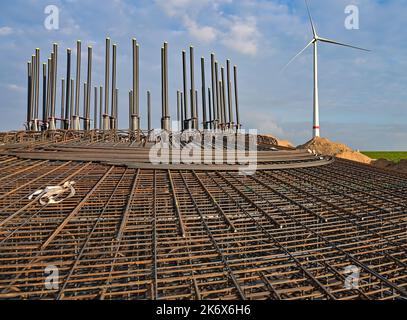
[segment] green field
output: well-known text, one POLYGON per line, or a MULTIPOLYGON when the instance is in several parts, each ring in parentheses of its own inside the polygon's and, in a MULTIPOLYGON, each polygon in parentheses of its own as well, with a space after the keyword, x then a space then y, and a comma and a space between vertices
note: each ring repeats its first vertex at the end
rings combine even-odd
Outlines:
POLYGON ((407 159, 407 151, 396 151, 392 152, 380 151, 362 151, 362 153, 369 157, 373 159, 386 159, 393 162, 397 163, 401 160, 403 159, 407 159))

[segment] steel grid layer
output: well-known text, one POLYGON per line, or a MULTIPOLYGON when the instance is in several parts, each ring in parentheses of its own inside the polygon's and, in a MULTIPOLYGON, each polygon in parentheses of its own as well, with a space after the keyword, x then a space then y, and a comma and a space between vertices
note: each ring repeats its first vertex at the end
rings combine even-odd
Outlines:
POLYGON ((341 160, 325 166, 284 170, 260 170, 253 176, 242 176, 232 171, 156 170, 98 164, 93 162, 32 160, 3 155, 0 160, 0 299, 318 299, 407 299, 407 177, 341 160), (58 185, 74 180, 77 194, 60 204, 43 206, 27 197, 34 191, 45 186, 58 185), (348 289, 345 285, 350 265, 359 270, 359 287, 348 289), (58 267, 59 281, 57 288, 46 289, 48 267, 58 267))

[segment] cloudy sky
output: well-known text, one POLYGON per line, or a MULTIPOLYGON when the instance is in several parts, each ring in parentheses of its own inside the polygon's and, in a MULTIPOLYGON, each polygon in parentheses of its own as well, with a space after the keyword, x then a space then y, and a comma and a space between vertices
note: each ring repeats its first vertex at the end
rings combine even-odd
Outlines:
MULTIPOLYGON (((229 57, 239 68, 239 84, 242 118, 245 128, 257 128, 261 131, 298 144, 307 141, 312 134, 312 48, 306 51, 286 69, 282 70, 285 64, 311 40, 311 32, 303 0, 121 0, 106 1, 86 0, 45 1, 37 0, 5 0, 0 2, 0 131, 22 128, 25 117, 26 101, 26 64, 37 46, 41 48, 43 62, 48 57, 53 41, 60 44, 59 80, 64 77, 65 49, 75 47, 76 40, 81 39, 84 46, 92 45, 94 49, 94 85, 103 85, 104 38, 109 35, 118 46, 118 86, 120 91, 121 127, 127 127, 127 93, 131 86, 131 38, 136 37, 141 46, 141 93, 151 89, 155 113, 155 126, 159 125, 160 99, 160 46, 168 40, 170 48, 170 105, 175 115, 176 90, 181 88, 181 51, 192 44, 196 47, 197 67, 199 56, 205 56, 208 60, 212 51, 222 64, 229 57), (45 9, 50 4, 58 6, 60 13, 59 30, 48 30, 44 27, 45 9)), ((407 27, 407 0, 310 0, 311 10, 320 36, 368 48, 370 53, 329 45, 322 44, 319 49, 321 134, 333 140, 340 141, 362 150, 407 150, 407 44, 405 31, 407 27), (356 5, 359 10, 359 30, 350 30, 345 27, 347 5, 356 5)), ((145 105, 143 96, 141 107, 144 115, 145 105)), ((82 79, 85 79, 85 66, 82 71, 82 79)))

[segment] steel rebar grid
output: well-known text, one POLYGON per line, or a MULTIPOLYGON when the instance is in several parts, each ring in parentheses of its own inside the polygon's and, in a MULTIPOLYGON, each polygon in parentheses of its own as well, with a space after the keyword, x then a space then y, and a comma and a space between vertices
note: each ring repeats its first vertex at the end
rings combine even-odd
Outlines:
POLYGON ((0 245, 2 249, 0 268, 0 298, 119 299, 396 299, 406 295, 406 271, 407 221, 405 217, 407 189, 407 179, 364 166, 338 160, 331 165, 314 168, 276 171, 262 171, 253 176, 240 176, 237 172, 176 170, 154 170, 134 169, 83 162, 11 159, 3 164, 3 157, 0 162, 0 213, 0 245), (28 200, 27 196, 38 188, 48 185, 57 185, 70 180, 76 181, 77 194, 60 205, 41 207, 36 200, 28 200), (49 291, 44 286, 44 270, 49 265, 58 266, 61 279, 59 290, 49 291), (360 270, 359 289, 345 289, 346 267, 356 265, 360 270))

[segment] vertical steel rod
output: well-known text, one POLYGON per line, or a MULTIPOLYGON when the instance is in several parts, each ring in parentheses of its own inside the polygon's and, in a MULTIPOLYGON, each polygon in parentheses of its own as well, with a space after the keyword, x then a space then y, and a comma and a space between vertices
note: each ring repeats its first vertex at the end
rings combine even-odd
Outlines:
POLYGON ((194 68, 194 47, 190 45, 190 73, 191 89, 190 87, 191 93, 191 98, 190 96, 191 104, 191 121, 192 129, 198 129, 197 120, 197 114, 195 93, 195 89, 194 68))
POLYGON ((238 88, 237 71, 237 67, 235 64, 234 69, 234 84, 235 98, 236 116, 236 123, 237 129, 240 129, 241 125, 240 120, 239 101, 238 96, 238 88))
POLYGON ((83 126, 84 130, 87 130, 87 111, 87 84, 86 81, 83 85, 84 96, 83 97, 83 121, 84 125, 83 126))
POLYGON ((31 96, 32 76, 32 72, 31 61, 28 61, 27 64, 28 83, 27 90, 27 119, 26 117, 27 123, 27 130, 30 131, 31 127, 31 117, 32 101, 31 96))
MULTIPOLYGON (((215 89, 216 93, 216 97, 214 101, 216 101, 216 111, 215 109, 217 127, 219 127, 221 121, 220 116, 220 108, 221 110, 220 103, 220 97, 219 78, 218 67, 218 63, 216 60, 214 64, 215 68, 215 77, 216 87, 215 89)), ((214 116, 215 118, 215 115, 214 116)))
POLYGON ((147 91, 147 107, 148 123, 147 122, 148 129, 148 133, 149 135, 152 129, 151 116, 151 95, 150 91, 147 91))
POLYGON ((56 93, 57 79, 58 61, 58 44, 55 43, 53 46, 54 57, 53 66, 53 98, 52 102, 53 108, 52 106, 53 112, 53 118, 55 118, 55 114, 56 98, 56 93))
POLYGON ((99 129, 102 130, 103 128, 103 86, 100 86, 99 89, 99 129))
POLYGON ((46 128, 47 117, 46 102, 47 104, 46 98, 47 100, 47 64, 45 63, 43 63, 43 69, 42 67, 43 74, 42 93, 43 93, 42 100, 42 116, 43 128, 46 128))
POLYGON ((71 76, 71 49, 67 49, 67 67, 66 86, 66 96, 65 115, 65 129, 69 129, 70 117, 71 117, 70 110, 70 100, 71 96, 70 92, 71 88, 71 80, 70 82, 71 76))
POLYGON ((204 130, 208 129, 207 115, 206 108, 206 90, 205 71, 205 61, 204 57, 201 57, 201 66, 202 86, 202 101, 203 121, 203 126, 204 130))
POLYGON ((162 124, 161 129, 164 129, 164 125, 165 109, 165 68, 164 63, 165 65, 164 58, 164 47, 162 47, 161 50, 161 110, 161 120, 162 124))
POLYGON ((182 53, 183 76, 183 98, 184 104, 183 102, 184 112, 184 129, 188 129, 189 127, 187 123, 188 121, 188 104, 187 77, 186 55, 186 54, 185 50, 183 50, 182 53))
POLYGON ((114 125, 114 129, 117 130, 118 128, 118 114, 119 96, 119 90, 117 87, 115 90, 115 101, 114 116, 113 121, 114 125))
POLYGON ((35 59, 36 63, 35 68, 36 69, 35 73, 36 77, 35 82, 35 98, 36 96, 35 103, 35 113, 34 118, 36 122, 38 121, 39 109, 39 97, 40 77, 40 50, 38 47, 35 51, 35 59))
POLYGON ((133 38, 132 40, 133 60, 133 88, 132 92, 133 96, 132 101, 132 107, 131 111, 130 116, 134 115, 136 112, 136 101, 135 97, 137 90, 137 54, 136 50, 137 40, 133 38))
POLYGON ((77 42, 77 55, 76 74, 76 86, 75 105, 75 116, 79 116, 80 102, 80 94, 81 86, 80 88, 81 74, 81 42, 79 39, 77 42))
POLYGON ((85 117, 86 119, 86 123, 85 130, 90 130, 90 109, 92 90, 92 48, 90 45, 88 48, 88 64, 87 79, 86 100, 86 113, 85 117))
POLYGON ((181 91, 177 90, 177 116, 178 130, 180 130, 180 124, 179 126, 180 122, 180 92, 181 91))
MULTIPOLYGON (((136 64, 137 66, 136 71, 137 69, 136 78, 137 82, 136 83, 136 114, 138 119, 139 119, 140 115, 140 73, 140 47, 138 42, 136 45, 136 64)), ((138 129, 140 129, 140 125, 139 120, 138 121, 138 129)))
POLYGON ((61 108, 60 125, 60 129, 63 130, 65 126, 65 89, 65 79, 62 78, 61 83, 61 108))
POLYGON ((228 58, 227 63, 227 88, 228 104, 229 122, 230 128, 232 128, 234 123, 234 119, 232 105, 232 97, 231 80, 230 65, 230 61, 228 58))
POLYGON ((93 127, 95 131, 97 129, 98 117, 98 88, 96 85, 94 88, 94 125, 93 127))
POLYGON ((216 98, 217 92, 216 94, 217 82, 215 72, 215 57, 214 53, 211 53, 211 76, 212 94, 213 114, 213 129, 217 129, 217 111, 216 113, 217 103, 216 98))
POLYGON ((115 116, 116 104, 115 106, 116 100, 116 93, 117 85, 116 87, 117 67, 117 48, 116 44, 113 44, 112 49, 113 47, 112 62, 112 100, 111 104, 112 106, 111 117, 114 119, 116 115, 115 116))
POLYGON ((129 129, 130 131, 134 130, 132 128, 132 122, 133 106, 133 91, 131 90, 129 90, 129 120, 128 118, 129 122, 129 129))
POLYGON ((184 116, 185 113, 184 108, 184 101, 183 92, 180 92, 181 113, 180 118, 181 124, 180 122, 181 131, 184 131, 185 126, 184 119, 185 121, 184 116))
POLYGON ((165 74, 164 79, 165 87, 164 85, 165 91, 165 117, 168 118, 170 117, 169 112, 169 96, 168 89, 169 85, 168 81, 169 79, 168 56, 168 44, 166 41, 164 44, 164 71, 165 69, 164 76, 165 74))
POLYGON ((73 129, 73 125, 74 107, 74 85, 75 83, 73 78, 71 78, 70 81, 71 85, 70 83, 70 126, 68 126, 72 129, 73 129))
POLYGON ((105 103, 104 118, 105 116, 104 125, 104 130, 109 130, 109 122, 107 119, 109 112, 109 102, 110 72, 110 38, 106 38, 106 42, 105 63, 105 97, 104 101, 105 103))
POLYGON ((36 73, 35 75, 36 67, 36 57, 37 56, 33 55, 31 57, 31 103, 30 118, 30 122, 31 130, 34 130, 35 108, 35 89, 36 73))
POLYGON ((47 96, 46 109, 46 113, 47 118, 46 120, 48 124, 51 112, 51 87, 52 83, 51 79, 52 75, 52 62, 51 58, 48 58, 47 65, 47 96))
POLYGON ((225 80, 225 71, 224 67, 221 67, 222 88, 222 121, 225 126, 228 121, 227 119, 226 108, 226 103, 225 80))
POLYGON ((214 127, 213 119, 212 114, 212 101, 211 90, 208 86, 208 103, 209 119, 209 129, 213 129, 214 127))

